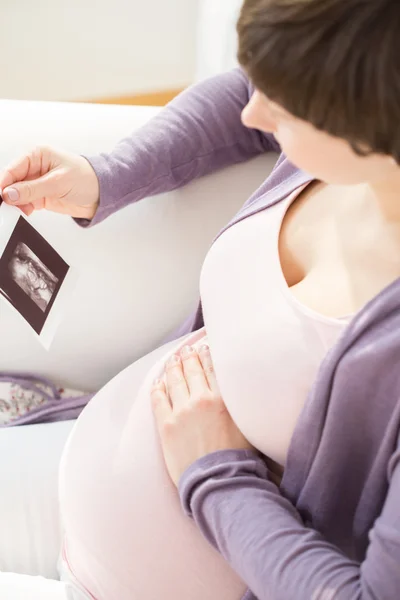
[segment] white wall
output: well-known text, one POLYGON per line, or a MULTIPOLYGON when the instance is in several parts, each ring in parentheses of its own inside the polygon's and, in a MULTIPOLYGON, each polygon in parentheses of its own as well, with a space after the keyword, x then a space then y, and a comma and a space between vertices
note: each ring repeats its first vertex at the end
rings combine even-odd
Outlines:
POLYGON ((196 40, 198 0, 0 0, 0 98, 52 100, 72 100, 138 93, 184 86, 194 81, 196 63, 196 40))
POLYGON ((198 81, 230 69, 237 66, 236 54, 237 50, 237 44, 236 23, 244 0, 200 0, 199 11, 199 21, 197 35, 197 58, 195 79, 198 81))

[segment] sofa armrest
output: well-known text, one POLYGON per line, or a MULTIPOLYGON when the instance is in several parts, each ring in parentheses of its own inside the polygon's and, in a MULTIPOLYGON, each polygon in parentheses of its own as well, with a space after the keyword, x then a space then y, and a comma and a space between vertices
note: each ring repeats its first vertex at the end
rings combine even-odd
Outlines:
MULTIPOLYGON (((225 223, 231 218, 271 169, 276 157, 263 156, 242 165, 230 168, 192 183, 177 191, 144 200, 117 213, 99 225, 90 229, 81 229, 71 218, 42 211, 31 216, 30 221, 80 273, 80 278, 74 295, 49 351, 44 350, 26 325, 5 302, 0 302, 0 370, 28 370, 48 376, 61 385, 92 391, 97 389, 131 362, 158 346, 165 335, 180 323, 197 304, 199 274, 203 259, 214 237, 225 223)), ((1 133, 0 168, 23 152, 38 144, 47 144, 86 155, 110 150, 118 140, 143 124, 160 109, 152 107, 118 106, 44 102, 0 101, 0 129, 1 133)))

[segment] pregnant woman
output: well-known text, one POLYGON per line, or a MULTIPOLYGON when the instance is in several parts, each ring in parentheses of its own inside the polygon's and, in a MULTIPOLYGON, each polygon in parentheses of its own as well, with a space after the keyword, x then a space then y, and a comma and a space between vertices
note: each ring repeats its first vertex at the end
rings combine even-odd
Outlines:
MULTIPOLYGON (((84 158, 41 148, 7 168, 0 177, 5 200, 29 214, 40 207, 72 215, 81 226, 93 226, 115 211, 146 196, 170 190, 209 172, 271 150, 283 151, 272 174, 219 235, 206 256, 201 272, 199 309, 162 346, 128 367, 96 394, 75 423, 64 448, 60 468, 60 503, 64 540, 59 563, 61 582, 40 581, 47 600, 320 600, 395 600, 400 591, 400 403, 399 399, 400 255, 400 5, 392 0, 246 0, 238 22, 240 68, 192 87, 167 106, 154 120, 122 142, 110 154, 84 158)), ((15 575, 9 586, 25 585, 22 600, 32 599, 33 579, 15 575)))

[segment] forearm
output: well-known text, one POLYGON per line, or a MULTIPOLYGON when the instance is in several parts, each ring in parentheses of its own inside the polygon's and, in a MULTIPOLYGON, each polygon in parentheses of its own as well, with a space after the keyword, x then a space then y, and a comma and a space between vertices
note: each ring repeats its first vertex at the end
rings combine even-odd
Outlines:
MULTIPOLYGON (((371 600, 376 597, 367 583, 367 577, 361 578, 360 564, 348 558, 337 548, 325 540, 317 531, 305 526, 295 507, 281 495, 276 485, 269 481, 266 466, 257 455, 249 451, 228 450, 211 454, 193 464, 183 475, 179 483, 181 500, 186 513, 192 517, 208 541, 219 551, 248 586, 258 600, 321 600, 328 597, 337 600, 371 600)), ((385 594, 381 584, 382 598, 391 597, 385 594)))
MULTIPOLYGON (((109 215, 129 204, 148 196, 173 190, 192 180, 226 166, 241 162, 268 150, 278 150, 278 146, 272 137, 255 130, 246 129, 241 122, 241 113, 252 92, 248 79, 240 68, 212 78, 191 87, 177 97, 144 126, 120 142, 111 153, 87 158, 97 174, 100 186, 100 201, 91 225, 98 223, 109 215)), ((89 222, 80 221, 83 226, 89 222)))

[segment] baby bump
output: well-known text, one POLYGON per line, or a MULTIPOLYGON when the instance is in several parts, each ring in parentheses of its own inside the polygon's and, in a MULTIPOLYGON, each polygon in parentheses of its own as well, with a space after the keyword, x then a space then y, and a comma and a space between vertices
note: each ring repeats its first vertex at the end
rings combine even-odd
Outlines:
POLYGON ((97 600, 152 600, 184 598, 188 600, 240 600, 245 590, 245 586, 217 552, 205 541, 191 519, 183 514, 178 494, 167 473, 150 404, 150 387, 153 379, 162 373, 161 355, 154 355, 152 367, 145 361, 131 365, 99 393, 82 414, 70 439, 63 459, 60 492, 66 537, 66 555, 73 573, 97 600))

